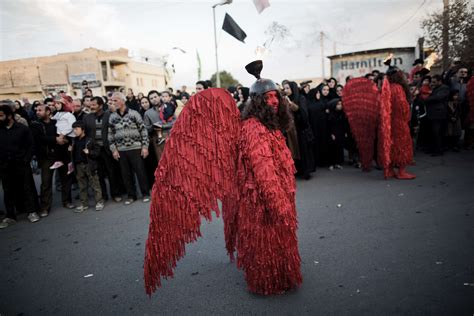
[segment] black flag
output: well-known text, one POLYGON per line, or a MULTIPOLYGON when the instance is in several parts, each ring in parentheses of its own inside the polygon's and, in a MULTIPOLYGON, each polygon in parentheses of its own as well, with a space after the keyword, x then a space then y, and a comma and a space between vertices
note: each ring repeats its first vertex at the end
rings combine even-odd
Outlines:
POLYGON ((231 16, 226 13, 222 29, 231 35, 238 40, 243 42, 247 35, 246 34, 233 19, 231 16))

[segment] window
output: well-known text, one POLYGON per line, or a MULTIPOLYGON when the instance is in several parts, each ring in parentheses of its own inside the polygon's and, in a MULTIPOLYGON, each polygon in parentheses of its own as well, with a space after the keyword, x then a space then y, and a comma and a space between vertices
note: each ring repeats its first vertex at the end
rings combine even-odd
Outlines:
POLYGON ((136 78, 137 87, 138 85, 139 87, 140 83, 139 78, 136 78))

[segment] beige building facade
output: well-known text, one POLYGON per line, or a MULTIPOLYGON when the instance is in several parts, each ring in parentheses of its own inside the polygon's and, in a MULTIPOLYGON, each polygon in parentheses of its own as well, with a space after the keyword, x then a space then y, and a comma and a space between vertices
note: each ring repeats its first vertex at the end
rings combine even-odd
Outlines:
POLYGON ((123 88, 132 88, 135 94, 139 92, 146 93, 151 90, 163 91, 171 84, 170 79, 163 67, 147 63, 135 61, 129 57, 128 50, 123 48, 113 51, 104 51, 93 48, 88 48, 79 52, 63 53, 53 56, 22 59, 0 62, 0 99, 17 99, 25 97, 31 100, 40 99, 51 93, 55 94, 62 90, 74 97, 83 97, 83 84, 86 80, 88 87, 92 89, 94 95, 105 95, 110 91, 117 91, 123 88))

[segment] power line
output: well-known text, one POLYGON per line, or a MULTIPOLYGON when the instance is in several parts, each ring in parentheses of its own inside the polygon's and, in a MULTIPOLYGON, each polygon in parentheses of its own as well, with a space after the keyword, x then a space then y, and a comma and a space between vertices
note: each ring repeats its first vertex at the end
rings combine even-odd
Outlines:
POLYGON ((355 46, 369 44, 377 41, 399 30, 403 27, 414 18, 421 8, 426 4, 428 0, 423 0, 422 2, 414 12, 414 13, 410 15, 408 19, 407 19, 398 26, 395 28, 389 31, 382 34, 374 39, 367 41, 355 43, 348 43, 344 42, 336 41, 329 37, 327 33, 324 33, 324 36, 329 40, 333 42, 341 45, 350 46, 355 46))

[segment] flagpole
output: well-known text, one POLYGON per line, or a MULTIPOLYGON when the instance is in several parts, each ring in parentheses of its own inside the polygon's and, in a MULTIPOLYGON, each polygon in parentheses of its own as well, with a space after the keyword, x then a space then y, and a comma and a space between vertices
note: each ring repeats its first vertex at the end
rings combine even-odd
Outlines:
POLYGON ((215 6, 216 8, 217 4, 212 7, 213 11, 214 32, 215 46, 215 51, 216 69, 216 85, 219 89, 221 87, 220 76, 219 72, 218 59, 217 37, 216 25, 215 10, 215 6))
POLYGON ((213 12, 214 32, 215 48, 216 68, 216 84, 219 89, 221 86, 219 70, 218 63, 218 53, 217 36, 216 25, 215 8, 218 6, 224 5, 232 3, 233 0, 222 0, 222 1, 212 6, 213 12))

